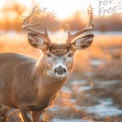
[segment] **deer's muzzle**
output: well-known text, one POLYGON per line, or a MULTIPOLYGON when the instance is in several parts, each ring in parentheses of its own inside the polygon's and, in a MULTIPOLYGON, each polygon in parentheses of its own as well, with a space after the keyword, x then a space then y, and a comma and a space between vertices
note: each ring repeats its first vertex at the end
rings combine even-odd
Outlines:
POLYGON ((62 74, 66 73, 66 69, 61 66, 60 66, 56 68, 55 68, 54 72, 58 74, 59 75, 64 75, 62 74))

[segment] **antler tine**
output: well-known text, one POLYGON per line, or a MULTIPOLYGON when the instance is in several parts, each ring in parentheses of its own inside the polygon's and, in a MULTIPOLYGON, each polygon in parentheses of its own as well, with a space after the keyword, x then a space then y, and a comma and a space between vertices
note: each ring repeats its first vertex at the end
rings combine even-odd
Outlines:
MULTIPOLYGON (((30 27, 42 24, 42 22, 37 23, 35 24, 27 25, 26 22, 27 21, 29 21, 29 18, 32 16, 30 15, 24 19, 22 27, 24 29, 31 31, 31 29, 34 30, 32 29, 34 28, 30 28, 30 27)), ((28 22, 28 23, 29 23, 30 22, 28 22)))
POLYGON ((30 24, 29 21, 30 17, 33 17, 31 15, 33 14, 29 15, 28 18, 27 16, 23 22, 22 28, 35 33, 37 35, 42 37, 42 39, 43 37, 45 41, 50 45, 51 45, 51 42, 48 36, 48 35, 45 25, 41 22, 34 24, 30 24), (43 33, 40 31, 33 28, 31 27, 38 25, 39 25, 42 24, 44 29, 44 33, 43 33), (27 25, 27 23, 28 23, 28 24, 27 25))
POLYGON ((69 41, 71 40, 70 27, 67 23, 67 28, 68 38, 67 43, 71 43, 69 41))
POLYGON ((91 5, 90 4, 89 9, 87 9, 89 17, 89 22, 87 26, 89 26, 90 23, 91 25, 91 29, 95 28, 94 27, 94 24, 92 20, 93 20, 93 9, 91 5))
POLYGON ((70 35, 70 27, 67 23, 67 27, 68 35, 70 35))
POLYGON ((93 29, 94 28, 93 17, 93 11, 91 6, 90 4, 88 11, 87 9, 89 17, 89 22, 85 28, 81 30, 80 30, 74 34, 72 36, 69 31, 71 30, 68 30, 69 26, 67 26, 68 34, 68 38, 66 43, 69 45, 72 40, 78 36, 85 32, 93 29))

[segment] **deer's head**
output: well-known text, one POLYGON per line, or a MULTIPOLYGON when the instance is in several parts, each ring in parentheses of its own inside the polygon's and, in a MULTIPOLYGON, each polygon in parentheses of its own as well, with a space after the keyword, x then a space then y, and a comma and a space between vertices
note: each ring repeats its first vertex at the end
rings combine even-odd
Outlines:
POLYGON ((92 34, 86 34, 88 35, 77 37, 80 35, 85 32, 93 29, 94 27, 94 25, 92 21, 93 17, 92 8, 88 10, 89 18, 89 22, 87 26, 84 29, 80 30, 74 34, 70 34, 70 29, 68 25, 67 26, 68 33, 68 37, 66 41, 66 43, 60 44, 56 43, 52 43, 49 37, 45 26, 43 24, 44 28, 44 33, 40 32, 40 31, 33 28, 31 27, 37 25, 41 24, 40 23, 34 24, 26 24, 29 20, 30 16, 25 19, 23 23, 23 28, 27 30, 29 30, 28 37, 29 44, 33 47, 42 50, 43 54, 43 60, 46 64, 47 68, 47 75, 55 77, 67 77, 69 73, 72 68, 73 64, 73 57, 75 53, 77 50, 81 50, 86 48, 90 46, 93 40, 94 35, 92 34))

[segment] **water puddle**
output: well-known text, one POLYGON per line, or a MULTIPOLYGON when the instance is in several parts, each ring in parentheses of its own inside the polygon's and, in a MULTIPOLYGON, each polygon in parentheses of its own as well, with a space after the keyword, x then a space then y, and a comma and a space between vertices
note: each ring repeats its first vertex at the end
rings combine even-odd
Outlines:
POLYGON ((97 115, 99 117, 113 116, 118 115, 122 115, 122 110, 121 110, 117 107, 112 104, 112 99, 108 99, 104 100, 99 100, 100 104, 92 106, 87 107, 81 106, 83 107, 79 106, 76 105, 76 107, 75 105, 76 109, 83 110, 87 111, 88 114, 92 114, 90 113, 97 115))
POLYGON ((53 122, 88 122, 88 120, 73 119, 67 120, 66 120, 54 118, 52 121, 53 122))
MULTIPOLYGON (((52 119, 52 122, 90 122, 87 120, 83 120, 76 117, 70 119, 70 115, 71 116, 75 116, 75 112, 80 112, 84 111, 86 112, 86 116, 93 115, 95 115, 92 117, 103 118, 104 118, 108 116, 110 117, 122 115, 122 109, 119 109, 118 105, 113 103, 113 98, 109 96, 105 96, 105 98, 100 96, 101 94, 106 95, 110 95, 106 92, 109 92, 105 89, 110 89, 109 87, 112 85, 120 83, 122 81, 116 80, 97 81, 92 82, 93 85, 92 86, 90 82, 82 80, 83 81, 78 81, 72 82, 71 81, 69 85, 63 87, 60 92, 59 95, 56 100, 55 104, 56 105, 49 109, 52 110, 50 111, 57 112, 57 110, 60 114, 63 110, 64 113, 63 117, 60 118, 60 116, 52 119), (67 115, 68 117, 64 117, 67 113, 65 115, 65 111, 66 111, 69 110, 69 115, 67 115), (68 118, 69 117, 69 119, 65 119, 68 118), (73 114, 74 111, 74 115, 73 114), (94 93, 96 94, 93 94, 94 93)), ((114 93, 116 92, 112 90, 113 94, 114 93)))
POLYGON ((120 82, 119 80, 105 80, 107 81, 102 81, 98 82, 100 81, 96 81, 94 82, 98 85, 104 85, 102 86, 107 85, 111 85, 116 84, 120 82))

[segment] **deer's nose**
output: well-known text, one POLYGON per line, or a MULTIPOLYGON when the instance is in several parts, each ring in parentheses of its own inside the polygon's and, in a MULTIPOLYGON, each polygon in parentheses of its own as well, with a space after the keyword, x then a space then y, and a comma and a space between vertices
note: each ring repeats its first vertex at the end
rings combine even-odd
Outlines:
POLYGON ((61 74, 66 73, 66 69, 61 66, 60 66, 56 68, 55 68, 54 72, 58 74, 59 75, 63 75, 61 74))

